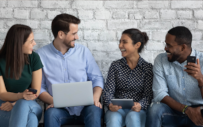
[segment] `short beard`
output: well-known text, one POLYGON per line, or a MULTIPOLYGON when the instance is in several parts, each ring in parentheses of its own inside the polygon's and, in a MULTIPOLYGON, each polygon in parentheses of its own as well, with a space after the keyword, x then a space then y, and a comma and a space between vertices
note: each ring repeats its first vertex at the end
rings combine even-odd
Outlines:
POLYGON ((168 60, 169 62, 173 62, 177 60, 179 57, 179 55, 175 54, 173 54, 171 59, 169 61, 169 57, 168 60))
MULTIPOLYGON (((72 46, 71 47, 71 43, 72 41, 71 41, 67 43, 65 39, 63 42, 63 44, 68 48, 74 48, 75 46, 76 45, 72 46)), ((74 41, 76 40, 72 40, 74 41)))

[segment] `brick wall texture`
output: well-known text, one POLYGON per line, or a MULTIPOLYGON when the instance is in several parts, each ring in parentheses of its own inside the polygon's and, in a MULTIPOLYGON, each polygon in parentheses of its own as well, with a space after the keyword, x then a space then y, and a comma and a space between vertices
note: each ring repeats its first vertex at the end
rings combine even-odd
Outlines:
POLYGON ((140 55, 148 62, 153 63, 156 56, 160 53, 164 52, 164 44, 166 32, 171 28, 180 25, 188 27, 192 32, 193 36, 193 40, 192 44, 193 48, 203 52, 202 38, 203 26, 203 1, 201 0, 160 0, 161 1, 153 0, 133 0, 94 0, 90 1, 86 0, 0 0, 0 47, 2 46, 8 29, 14 24, 25 24, 30 26, 33 30, 37 44, 34 49, 37 49, 49 43, 54 39, 50 29, 52 19, 57 15, 61 13, 68 13, 80 18, 82 23, 79 26, 79 39, 77 42, 84 45, 90 49, 104 76, 106 78, 109 67, 112 61, 122 58, 118 46, 122 31, 128 28, 137 28, 147 33, 150 39, 144 50, 140 55))

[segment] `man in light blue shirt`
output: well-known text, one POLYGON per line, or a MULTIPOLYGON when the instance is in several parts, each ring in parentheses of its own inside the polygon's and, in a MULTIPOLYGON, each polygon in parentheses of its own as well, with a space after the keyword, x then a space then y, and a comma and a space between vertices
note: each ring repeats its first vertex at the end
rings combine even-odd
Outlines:
POLYGON ((147 116, 146 127, 162 127, 160 126, 169 127, 195 127, 203 125, 203 118, 201 114, 201 111, 203 103, 203 76, 201 72, 203 72, 203 53, 197 51, 191 48, 192 39, 192 35, 189 29, 183 26, 175 27, 168 31, 165 41, 166 44, 165 49, 166 53, 163 53, 157 56, 154 63, 153 71, 154 75, 153 82, 153 92, 154 98, 152 103, 148 110, 147 116), (198 59, 196 63, 187 63, 187 56, 194 56, 198 59))
POLYGON ((82 45, 73 42, 79 38, 77 34, 78 30, 78 25, 81 21, 79 19, 71 15, 65 14, 60 14, 55 17, 52 22, 52 32, 55 38, 53 42, 43 47, 37 51, 39 55, 44 66, 43 69, 42 85, 40 94, 39 98, 44 102, 49 104, 45 113, 44 124, 45 122, 45 127, 59 127, 65 124, 74 124, 74 122, 84 122, 86 127, 100 127, 101 125, 102 106, 99 101, 102 91, 104 83, 103 78, 98 66, 93 57, 89 49, 82 45), (54 84, 60 83, 81 82, 85 81, 92 81, 93 87, 93 91, 94 105, 88 106, 83 106, 60 108, 53 108, 53 104, 52 89, 51 85, 54 84), (74 120, 78 119, 78 121, 74 120))

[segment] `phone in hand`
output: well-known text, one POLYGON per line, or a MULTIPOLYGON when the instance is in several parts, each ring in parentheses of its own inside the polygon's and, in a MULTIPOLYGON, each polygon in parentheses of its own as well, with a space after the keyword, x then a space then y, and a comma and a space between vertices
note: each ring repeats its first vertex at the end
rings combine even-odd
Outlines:
POLYGON ((38 93, 37 92, 37 90, 32 88, 27 89, 30 91, 28 92, 32 92, 34 94, 38 93))
POLYGON ((187 65, 190 61, 190 63, 196 63, 196 57, 194 56, 188 56, 187 59, 187 65))

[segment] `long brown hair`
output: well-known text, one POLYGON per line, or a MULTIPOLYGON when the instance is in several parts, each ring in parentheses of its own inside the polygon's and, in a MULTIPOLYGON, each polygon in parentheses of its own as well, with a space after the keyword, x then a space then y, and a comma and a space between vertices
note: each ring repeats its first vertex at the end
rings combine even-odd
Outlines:
POLYGON ((3 45, 0 51, 0 58, 4 58, 6 61, 6 67, 5 76, 8 78, 15 78, 16 80, 20 78, 25 64, 29 64, 29 62, 28 55, 24 54, 22 50, 22 47, 31 33, 32 33, 32 29, 29 26, 18 24, 14 25, 9 29, 9 30, 7 34, 3 45), (9 73, 10 71, 10 75, 9 73))

